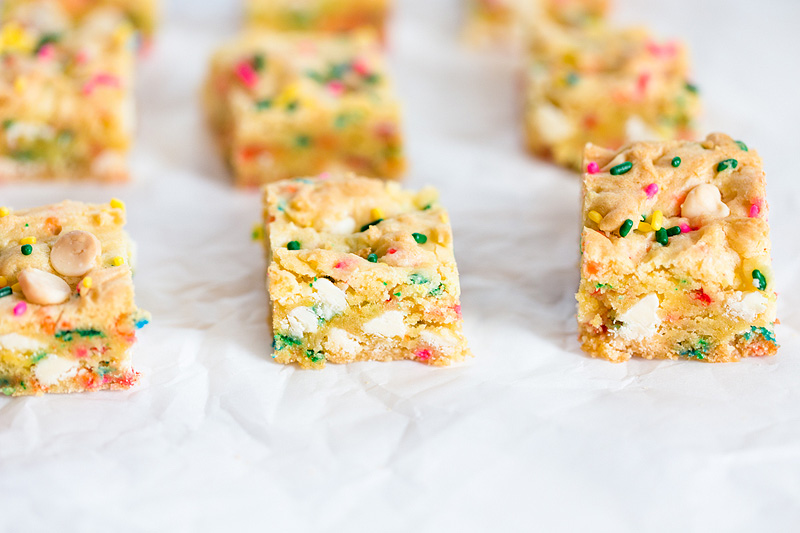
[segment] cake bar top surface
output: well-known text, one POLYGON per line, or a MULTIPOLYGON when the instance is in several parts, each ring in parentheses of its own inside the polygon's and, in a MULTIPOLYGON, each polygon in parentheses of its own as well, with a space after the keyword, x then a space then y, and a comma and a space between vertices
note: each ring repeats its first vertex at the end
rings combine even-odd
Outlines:
POLYGON ((68 16, 76 23, 94 15, 98 11, 115 12, 121 14, 135 26, 148 35, 152 34, 156 20, 158 0, 5 0, 0 8, 0 16, 7 16, 8 13, 25 8, 32 5, 48 5, 48 9, 56 8, 68 16))
POLYGON ((297 241, 303 250, 317 250, 333 272, 340 271, 340 275, 349 270, 334 267, 343 254, 354 254, 360 257, 358 271, 384 271, 389 267, 397 267, 403 270, 445 263, 454 264, 451 234, 447 214, 438 204, 436 191, 430 188, 415 192, 401 189, 397 184, 366 178, 339 176, 337 177, 288 180, 269 185, 265 188, 269 237, 273 253, 283 260, 289 242, 297 241), (377 256, 376 263, 367 260, 371 252, 377 256))
POLYGON ((324 36, 300 33, 276 33, 260 31, 251 31, 223 48, 214 56, 212 70, 215 74, 216 90, 223 94, 233 93, 237 103, 248 106, 244 110, 288 114, 307 106, 334 108, 346 101, 363 102, 366 107, 393 100, 379 44, 372 31, 359 31, 347 36, 324 36))
MULTIPOLYGON (((135 313, 130 264, 133 252, 131 242, 123 229, 126 214, 120 203, 93 205, 70 201, 65 201, 55 205, 15 211, 0 217, 0 273, 8 286, 18 285, 20 274, 27 269, 35 269, 62 279, 69 287, 70 295, 62 304, 42 305, 31 302, 17 287, 12 295, 0 298, 0 330, 36 333, 46 324, 69 324, 74 328, 88 328, 102 326, 115 326, 120 316, 135 313), (78 275, 65 275, 54 268, 51 252, 59 239, 73 231, 90 232, 99 242, 99 251, 86 272, 78 275), (26 313, 15 314, 14 309, 21 302, 25 302, 26 313), (91 280, 90 286, 86 288, 84 281, 88 276, 91 280)), ((120 327, 133 327, 132 323, 120 327)))
POLYGON ((767 287, 771 287, 768 207, 765 196, 765 177, 760 156, 743 143, 722 134, 712 134, 703 142, 674 141, 632 143, 615 152, 587 144, 583 167, 589 169, 584 175, 583 206, 583 275, 589 279, 612 279, 633 275, 646 284, 668 274, 677 279, 691 279, 703 285, 719 289, 754 290, 753 270, 757 269, 766 276, 767 287), (682 228, 681 233, 670 237, 666 246, 657 243, 650 224, 655 211, 661 212, 663 228, 682 228), (624 238, 620 234, 620 228, 630 219, 633 228, 624 238), (643 232, 636 229, 645 218, 643 232))

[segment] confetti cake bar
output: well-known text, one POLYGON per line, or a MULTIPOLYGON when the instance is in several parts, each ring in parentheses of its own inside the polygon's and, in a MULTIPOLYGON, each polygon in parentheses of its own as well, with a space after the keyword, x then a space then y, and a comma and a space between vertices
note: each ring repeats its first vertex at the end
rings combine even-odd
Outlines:
POLYGON ((0 31, 0 181, 73 180, 125 181, 128 177, 127 157, 134 126, 134 109, 131 91, 133 61, 131 25, 115 11, 95 10, 74 27, 56 3, 40 2, 21 5, 6 16, 0 31))
POLYGON ((438 203, 436 190, 427 188, 417 192, 404 191, 395 183, 351 176, 323 177, 282 181, 265 187, 265 227, 271 259, 268 271, 268 284, 272 305, 275 360, 281 363, 296 363, 303 367, 322 368, 326 362, 343 363, 357 361, 410 359, 432 365, 446 365, 464 358, 469 352, 463 333, 459 297, 460 291, 448 214, 438 203))
POLYGON ((477 45, 492 44, 514 44, 521 41, 529 22, 545 20, 558 24, 578 28, 585 28, 601 24, 609 8, 609 0, 468 0, 465 33, 466 40, 477 45))
POLYGON ((777 349, 774 332, 776 295, 772 279, 765 177, 760 157, 743 143, 722 134, 712 134, 703 142, 678 141, 633 143, 620 150, 609 150, 590 145, 585 149, 581 281, 577 296, 580 339, 587 354, 619 362, 637 356, 646 358, 691 359, 712 362, 731 362, 743 357, 773 355, 777 349))
POLYGON ((74 21, 80 21, 96 10, 110 8, 123 14, 131 24, 147 38, 151 37, 156 27, 158 16, 158 0, 20 0, 4 0, 2 9, 4 13, 15 10, 20 6, 48 2, 56 4, 74 21))
POLYGON ((390 0, 246 0, 246 17, 249 25, 279 31, 308 31, 333 33, 346 32, 362 28, 371 28, 382 35, 390 4, 390 0))
POLYGON ((210 122, 240 186, 252 186, 277 180, 315 174, 329 170, 343 169, 383 178, 399 178, 406 167, 401 149, 399 108, 387 77, 380 48, 371 32, 348 36, 314 36, 306 34, 260 33, 248 34, 220 50, 214 57, 205 92, 206 106, 210 122))
POLYGON ((699 110, 696 88, 687 82, 688 64, 686 49, 675 41, 661 43, 654 41, 647 31, 640 29, 611 30, 600 27, 589 30, 566 29, 553 24, 537 23, 529 41, 530 56, 526 80, 525 130, 529 149, 537 155, 554 160, 558 164, 578 169, 586 142, 617 149, 628 141, 688 139, 693 137, 693 121, 699 110))
POLYGON ((129 388, 137 381, 137 374, 132 370, 129 350, 136 340, 135 330, 147 323, 147 315, 136 308, 130 266, 132 245, 123 229, 125 218, 124 204, 113 199, 109 205, 89 205, 68 201, 56 205, 16 211, 0 207, 0 392, 9 395, 21 395, 129 388))

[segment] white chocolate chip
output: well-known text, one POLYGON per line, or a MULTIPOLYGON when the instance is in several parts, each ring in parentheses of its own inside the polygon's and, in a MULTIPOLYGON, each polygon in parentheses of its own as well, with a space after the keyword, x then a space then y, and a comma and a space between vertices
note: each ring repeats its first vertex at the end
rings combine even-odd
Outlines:
POLYGON ((27 268, 19 273, 18 278, 19 285, 26 299, 32 303, 42 305, 52 305, 62 303, 68 299, 71 293, 70 286, 60 277, 38 269, 27 268))
POLYGON ((53 246, 50 255, 50 261, 54 269, 63 276, 82 276, 92 269, 101 251, 100 241, 91 233, 84 231, 76 230, 61 235, 53 246))
POLYGON ((377 335, 385 337, 397 337, 405 335, 407 329, 403 321, 405 315, 400 311, 388 311, 371 320, 363 325, 363 331, 369 334, 377 335))
POLYGON ((768 300, 764 295, 759 292, 749 292, 744 294, 737 291, 726 303, 726 308, 729 314, 736 318, 741 318, 748 322, 752 322, 755 318, 766 310, 768 305, 768 300))
POLYGON ((343 354, 348 356, 352 356, 359 352, 361 348, 357 338, 341 328, 330 328, 323 346, 326 351, 336 354, 343 354))
POLYGON ((0 349, 16 352, 33 352, 44 348, 45 344, 30 337, 16 333, 7 333, 9 334, 0 335, 0 349))
POLYGON ((79 367, 78 361, 71 360, 51 354, 48 354, 35 365, 33 369, 36 378, 43 386, 52 386, 67 378, 72 377, 76 374, 79 367))
POLYGON ((291 336, 297 338, 302 338, 305 332, 314 333, 318 330, 318 317, 311 308, 302 306, 292 309, 287 315, 287 319, 288 331, 291 336))
POLYGON ((313 282, 312 286, 315 291, 313 295, 316 304, 316 311, 317 315, 325 320, 329 320, 334 316, 342 313, 347 309, 348 305, 345 293, 329 280, 324 278, 320 278, 313 282))
POLYGON ((641 341, 655 334, 660 320, 658 316, 659 300, 657 294, 650 294, 640 300, 625 312, 618 316, 617 320, 624 324, 617 330, 617 334, 627 340, 641 341))
POLYGON ((685 200, 681 206, 681 216, 692 220, 703 216, 711 218, 722 218, 728 216, 731 210, 728 207, 721 199, 721 193, 717 187, 711 184, 702 184, 697 186, 688 193, 685 200))
POLYGON ((630 142, 639 141, 650 141, 659 139, 659 135, 651 128, 638 116, 631 116, 626 122, 626 140, 630 142))
POLYGON ((573 134, 574 128, 567 117, 561 110, 550 104, 546 104, 538 107, 535 111, 534 120, 539 134, 544 141, 548 143, 556 143, 569 137, 573 134))

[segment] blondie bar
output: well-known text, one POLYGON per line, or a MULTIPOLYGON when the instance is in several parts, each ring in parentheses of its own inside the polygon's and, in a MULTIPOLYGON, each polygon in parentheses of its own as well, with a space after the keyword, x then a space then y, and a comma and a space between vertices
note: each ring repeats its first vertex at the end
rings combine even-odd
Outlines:
POLYGON ((158 0, 3 0, 0 16, 4 16, 8 13, 16 10, 21 6, 26 5, 48 3, 56 4, 75 22, 79 22, 98 9, 105 10, 115 10, 124 15, 134 28, 140 31, 145 39, 151 38, 155 30, 158 17, 158 0))
POLYGON ((539 22, 530 33, 529 48, 530 56, 526 80, 525 128, 528 146, 533 153, 569 167, 578 169, 586 142, 617 149, 627 141, 689 139, 693 137, 693 124, 700 107, 695 86, 688 82, 688 61, 685 47, 674 41, 662 43, 656 41, 643 29, 609 29, 601 27, 581 31, 539 22))
POLYGON ((239 185, 249 186, 331 170, 342 169, 382 178, 399 178, 406 166, 402 154, 399 109, 386 73, 381 50, 372 32, 363 32, 350 36, 330 36, 257 32, 248 34, 221 49, 214 57, 205 89, 206 107, 210 122, 239 185))
POLYGON ((390 5, 390 0, 246 0, 246 18, 250 26, 279 31, 307 31, 331 33, 346 32, 362 28, 370 28, 383 35, 385 23, 390 5))
POLYGON ((601 24, 609 8, 609 0, 468 0, 465 30, 466 41, 479 45, 490 44, 516 44, 522 40, 530 22, 544 20, 561 25, 578 28, 585 28, 601 24))
POLYGON ((671 359, 684 358, 712 362, 736 361, 742 357, 772 355, 777 349, 774 331, 776 294, 773 285, 764 170, 757 152, 723 134, 712 134, 703 142, 676 141, 634 143, 614 151, 587 145, 584 159, 587 170, 584 176, 581 281, 577 296, 580 339, 586 353, 613 361, 623 361, 633 356, 671 359))
POLYGON ((127 157, 134 126, 134 109, 132 96, 133 36, 130 24, 116 11, 95 10, 74 27, 57 3, 24 3, 8 13, 0 29, 0 123, 0 181, 71 180, 125 181, 128 177, 127 157))
POLYGON ((136 330, 147 323, 148 315, 136 308, 131 275, 132 244, 123 230, 125 219, 124 203, 113 199, 109 205, 90 205, 69 201, 45 207, 15 211, 0 207, 0 392, 10 395, 74 392, 107 389, 127 389, 137 381, 137 373, 131 368, 130 349, 136 338, 136 330))
POLYGON ((463 359, 469 352, 462 330, 459 280, 453 252, 452 236, 447 213, 438 203, 436 190, 429 188, 416 192, 402 190, 396 183, 352 176, 286 180, 265 186, 265 227, 271 259, 268 271, 268 284, 272 305, 275 360, 281 363, 296 363, 303 367, 322 368, 326 362, 343 363, 357 361, 410 359, 432 365, 446 365, 463 359))

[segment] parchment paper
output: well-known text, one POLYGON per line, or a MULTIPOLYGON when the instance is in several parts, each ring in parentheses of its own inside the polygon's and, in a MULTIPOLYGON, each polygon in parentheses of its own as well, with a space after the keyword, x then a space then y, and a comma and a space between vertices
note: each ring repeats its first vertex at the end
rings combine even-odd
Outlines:
POLYGON ((583 356, 576 339, 574 292, 577 286, 579 183, 576 175, 526 156, 521 144, 517 63, 510 55, 472 52, 458 42, 459 0, 399 0, 390 35, 390 64, 405 110, 411 187, 435 184, 451 214, 462 283, 465 329, 476 357, 463 365, 439 370, 411 362, 332 365, 319 373, 278 365, 272 362, 262 250, 249 236, 259 214, 259 195, 233 189, 204 125, 197 96, 211 50, 234 33, 239 24, 238 2, 175 0, 166 4, 165 20, 150 56, 141 63, 138 83, 139 131, 134 157, 135 180, 128 186, 3 186, 0 203, 20 208, 71 199, 103 202, 116 195, 128 203, 130 232, 140 247, 136 286, 138 303, 154 315, 135 350, 135 364, 144 376, 135 391, 0 400, 0 531, 754 531, 797 531, 800 526, 800 292, 798 141, 798 75, 800 4, 793 1, 617 1, 616 21, 648 23, 660 33, 688 40, 706 109, 704 132, 722 130, 760 150, 768 173, 775 272, 779 289, 779 356, 730 364, 634 361, 617 365, 583 356))

